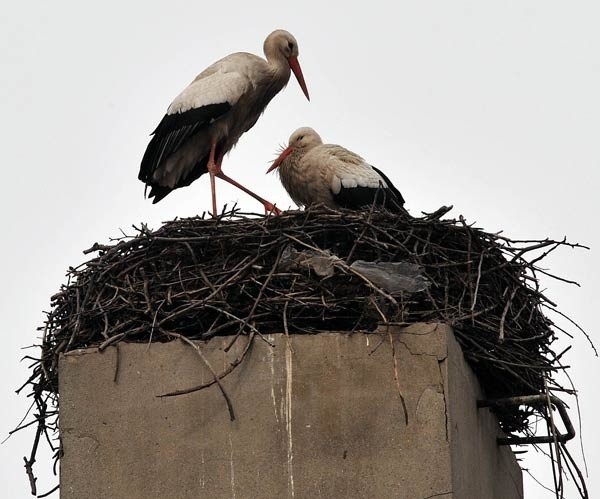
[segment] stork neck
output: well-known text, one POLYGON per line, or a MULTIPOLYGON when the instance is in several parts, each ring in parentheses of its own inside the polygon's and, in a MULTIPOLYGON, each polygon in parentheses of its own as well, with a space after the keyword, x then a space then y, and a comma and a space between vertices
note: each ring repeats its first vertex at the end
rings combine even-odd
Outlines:
POLYGON ((280 59, 275 59, 267 60, 268 66, 268 75, 266 75, 262 82, 264 94, 264 101, 268 102, 285 87, 289 80, 291 72, 289 65, 284 57, 280 59))
POLYGON ((272 57, 267 56, 267 61, 269 65, 270 70, 273 75, 275 79, 282 81, 282 86, 286 84, 290 78, 291 70, 289 64, 287 60, 283 55, 278 54, 272 57))

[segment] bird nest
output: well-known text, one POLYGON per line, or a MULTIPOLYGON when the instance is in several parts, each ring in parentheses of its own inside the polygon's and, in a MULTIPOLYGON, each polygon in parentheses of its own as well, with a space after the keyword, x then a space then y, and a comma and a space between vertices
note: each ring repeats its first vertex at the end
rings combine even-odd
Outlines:
MULTIPOLYGON (((538 266, 543 257, 560 246, 579 246, 547 239, 535 241, 511 240, 500 234, 485 232, 466 223, 464 219, 442 219, 448 208, 417 218, 372 209, 361 212, 329 210, 318 206, 304 211, 290 211, 278 217, 256 217, 233 210, 215 219, 200 217, 174 220, 153 231, 142 225, 135 235, 115 239, 111 245, 96 244, 85 253, 98 252, 93 259, 68 271, 68 282, 54 295, 43 333, 41 358, 34 363, 29 381, 37 406, 38 431, 31 464, 41 435, 56 427, 59 355, 77 348, 97 347, 102 350, 120 341, 137 342, 184 340, 206 340, 217 335, 230 335, 232 342, 245 335, 248 341, 272 332, 309 333, 320 331, 369 331, 386 324, 404 325, 416 322, 443 322, 452 326, 465 355, 489 399, 543 393, 558 386, 555 373, 563 368, 552 344, 562 332, 545 314, 557 308, 540 290, 538 275, 551 275, 538 266)), ((534 433, 532 410, 517 406, 496 411, 504 432, 534 433)), ((226 372, 215 374, 215 382, 224 377, 226 372)))

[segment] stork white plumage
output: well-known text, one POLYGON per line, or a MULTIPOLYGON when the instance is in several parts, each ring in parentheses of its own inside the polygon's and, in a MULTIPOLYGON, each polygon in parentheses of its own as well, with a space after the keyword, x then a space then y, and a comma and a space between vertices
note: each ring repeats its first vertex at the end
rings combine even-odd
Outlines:
POLYGON ((213 216, 216 214, 215 176, 239 188, 262 203, 267 211, 278 211, 272 204, 224 174, 221 167, 224 155, 234 147, 241 135, 254 125, 271 99, 286 85, 293 70, 304 95, 310 99, 298 60, 298 45, 296 40, 288 31, 276 30, 267 37, 264 43, 265 60, 251 53, 234 53, 214 63, 197 76, 192 83, 179 94, 170 105, 166 114, 155 130, 141 162, 138 178, 152 188, 149 195, 156 204, 173 190, 188 185, 205 173, 210 173, 213 216))
POLYGON ((369 164, 361 157, 345 148, 335 144, 324 144, 321 138, 314 129, 307 127, 297 129, 290 137, 288 145, 270 167, 267 173, 277 169, 283 186, 298 205, 304 206, 319 203, 332 208, 342 208, 357 209, 375 203, 391 210, 404 212, 404 200, 400 192, 383 172, 369 164))

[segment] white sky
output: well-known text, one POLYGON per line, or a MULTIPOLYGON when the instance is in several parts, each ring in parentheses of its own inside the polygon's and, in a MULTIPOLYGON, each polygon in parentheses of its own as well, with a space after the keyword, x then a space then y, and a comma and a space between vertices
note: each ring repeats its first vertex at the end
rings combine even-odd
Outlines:
MULTIPOLYGON (((547 294, 597 339, 594 320, 598 297, 597 221, 600 159, 600 8, 595 1, 468 1, 330 2, 306 0, 299 2, 200 1, 88 2, 34 0, 3 5, 0 28, 2 170, 4 179, 0 207, 5 219, 0 254, 3 282, 0 305, 3 322, 0 431, 5 434, 21 419, 28 401, 12 392, 28 375, 20 348, 34 342, 50 297, 64 279, 65 269, 84 260, 81 250, 143 220, 156 229, 164 219, 195 215, 210 207, 209 182, 205 177, 154 206, 144 199, 137 172, 149 136, 173 97, 204 67, 230 52, 242 50, 261 54, 264 37, 275 28, 287 28, 299 41, 301 62, 311 96, 308 104, 294 79, 224 162, 224 171, 284 208, 292 204, 275 177, 263 175, 277 148, 299 126, 313 126, 326 141, 344 144, 386 172, 401 190, 413 214, 454 203, 453 216, 463 215, 483 228, 518 238, 564 237, 593 246, 591 252, 562 250, 547 260, 552 272, 580 281, 582 289, 546 280, 547 294)), ((578 335, 566 359, 580 393, 591 497, 600 494, 600 428, 596 423, 600 363, 578 335)), ((0 447, 0 478, 6 498, 30 498, 21 458, 29 452, 33 433, 21 433, 0 447)), ((219 182, 218 203, 238 201, 243 208, 260 212, 260 204, 219 182)), ((546 461, 527 458, 525 462, 548 485, 552 480, 546 461)), ((45 461, 37 464, 41 492, 56 484, 45 461)), ((526 498, 554 497, 527 479, 526 498)), ((575 440, 569 448, 580 457, 575 440)))

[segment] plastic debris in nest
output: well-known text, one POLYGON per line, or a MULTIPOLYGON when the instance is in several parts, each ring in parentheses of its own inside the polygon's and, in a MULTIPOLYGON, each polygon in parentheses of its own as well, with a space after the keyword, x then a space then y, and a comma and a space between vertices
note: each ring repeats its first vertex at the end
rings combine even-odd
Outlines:
POLYGON ((283 251, 280 265, 282 269, 287 270, 298 268, 305 268, 324 278, 333 277, 336 266, 351 269, 364 278, 392 295, 402 293, 413 293, 425 290, 430 284, 423 274, 423 269, 418 265, 408 262, 380 262, 357 260, 348 266, 338 257, 327 251, 316 251, 312 250, 296 251, 292 246, 287 246, 283 251))
POLYGON ((416 293, 426 290, 431 284, 423 274, 423 270, 419 265, 408 262, 373 262, 357 260, 351 264, 350 268, 361 274, 373 283, 393 295, 403 293, 416 293))

